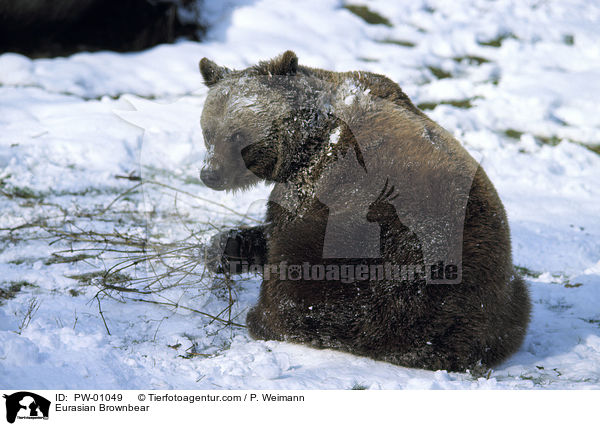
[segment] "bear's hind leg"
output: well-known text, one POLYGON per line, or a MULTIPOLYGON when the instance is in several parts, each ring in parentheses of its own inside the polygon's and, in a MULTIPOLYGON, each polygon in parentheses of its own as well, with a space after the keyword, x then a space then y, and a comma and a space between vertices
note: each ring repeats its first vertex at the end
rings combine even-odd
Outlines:
POLYGON ((260 340, 283 340, 283 337, 278 334, 274 332, 268 327, 267 322, 265 317, 264 319, 265 312, 260 310, 256 305, 248 312, 246 320, 246 324, 248 328, 249 333, 252 338, 260 340))

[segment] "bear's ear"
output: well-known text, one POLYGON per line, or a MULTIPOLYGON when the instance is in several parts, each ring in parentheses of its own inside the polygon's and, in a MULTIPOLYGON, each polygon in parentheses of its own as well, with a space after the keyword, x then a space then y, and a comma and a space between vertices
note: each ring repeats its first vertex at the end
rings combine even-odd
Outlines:
POLYGON ((270 61, 265 63, 265 70, 268 74, 273 75, 294 75, 297 73, 298 65, 298 59, 296 55, 293 51, 288 50, 282 54, 270 61))
POLYGON ((220 67, 214 62, 205 57, 201 59, 199 65, 200 71, 204 79, 204 83, 209 87, 215 84, 231 71, 225 67, 220 67))

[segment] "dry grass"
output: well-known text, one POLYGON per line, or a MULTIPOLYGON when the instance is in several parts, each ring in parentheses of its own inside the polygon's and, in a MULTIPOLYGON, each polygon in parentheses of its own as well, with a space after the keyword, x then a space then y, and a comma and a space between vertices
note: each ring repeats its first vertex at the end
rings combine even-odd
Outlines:
MULTIPOLYGON (((95 291, 90 303, 95 303, 109 335, 110 330, 104 317, 102 303, 106 298, 123 303, 144 303, 162 306, 173 311, 184 310, 209 318, 209 323, 218 322, 224 326, 245 327, 238 318, 242 314, 235 309, 240 280, 233 281, 230 276, 223 274, 217 275, 206 269, 205 264, 208 260, 204 244, 209 234, 223 227, 209 222, 201 222, 179 213, 178 202, 194 200, 197 205, 217 208, 228 216, 244 222, 257 222, 257 220, 217 202, 196 195, 166 183, 153 180, 143 180, 134 176, 116 176, 131 181, 132 185, 115 196, 109 203, 91 208, 66 208, 53 204, 55 214, 50 214, 10 228, 0 229, 0 236, 7 241, 23 241, 29 239, 46 240, 50 247, 57 247, 42 263, 51 267, 62 264, 77 264, 82 272, 66 276, 76 281, 80 289, 73 289, 72 294, 78 294, 93 286, 95 291), (168 212, 153 212, 154 217, 138 210, 139 204, 130 200, 135 194, 140 195, 143 191, 148 191, 171 197, 173 203, 168 212), (224 308, 218 314, 206 312, 191 303, 197 298, 204 298, 207 292, 223 301, 224 308), (177 228, 177 238, 168 238, 152 229, 148 221, 162 220, 167 224, 166 228, 177 228), (184 298, 187 304, 181 303, 184 298)), ((45 200, 38 200, 38 205, 43 204, 45 200)))

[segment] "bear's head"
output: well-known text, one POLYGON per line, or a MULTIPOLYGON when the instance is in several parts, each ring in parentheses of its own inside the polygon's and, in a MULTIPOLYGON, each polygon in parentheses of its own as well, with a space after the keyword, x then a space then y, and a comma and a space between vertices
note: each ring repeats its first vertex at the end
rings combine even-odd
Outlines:
POLYGON ((210 89, 202 111, 201 124, 207 155, 205 164, 200 174, 202 181, 209 187, 216 190, 231 190, 244 189, 260 181, 281 182, 287 180, 293 169, 297 169, 307 162, 312 150, 305 145, 317 145, 311 135, 322 133, 327 114, 323 112, 325 104, 322 94, 328 92, 319 88, 319 80, 311 77, 309 68, 298 67, 298 60, 294 52, 287 51, 274 59, 243 70, 233 70, 220 66, 205 57, 200 62, 200 70, 206 84, 210 89))

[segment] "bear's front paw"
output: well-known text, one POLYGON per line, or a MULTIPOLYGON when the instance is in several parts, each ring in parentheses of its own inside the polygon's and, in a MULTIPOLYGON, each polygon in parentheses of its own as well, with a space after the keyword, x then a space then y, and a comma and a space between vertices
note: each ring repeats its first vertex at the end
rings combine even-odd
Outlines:
POLYGON ((242 258, 242 239, 239 230, 234 229, 218 233, 211 238, 205 250, 205 264, 208 270, 217 273, 222 273, 226 272, 233 273, 240 273, 242 267, 235 262, 241 262, 242 258))

